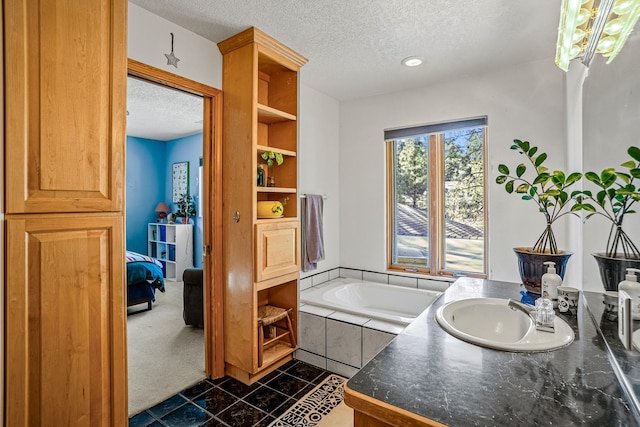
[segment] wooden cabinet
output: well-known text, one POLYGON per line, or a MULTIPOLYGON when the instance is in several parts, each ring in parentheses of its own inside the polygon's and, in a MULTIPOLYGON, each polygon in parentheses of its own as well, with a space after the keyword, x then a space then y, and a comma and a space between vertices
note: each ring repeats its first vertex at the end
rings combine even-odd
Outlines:
POLYGON ((292 310, 294 332, 297 336, 298 286, 300 259, 297 179, 298 89, 298 73, 306 59, 258 29, 251 28, 217 44, 223 56, 224 125, 223 130, 223 198, 225 302, 225 364, 227 373, 247 383, 251 383, 288 360, 295 349, 280 341, 265 349, 263 365, 258 366, 258 354, 257 311, 259 306, 268 304, 292 310), (287 201, 282 218, 258 219, 257 214, 257 201, 287 201), (262 155, 266 151, 282 155, 284 162, 268 169, 262 155), (263 164, 266 175, 264 182, 275 181, 275 186, 258 186, 257 170, 263 164))
POLYGON ((353 409, 354 418, 353 427, 391 427, 395 426, 416 427, 446 427, 445 425, 438 422, 421 416, 387 403, 381 401, 351 389, 347 384, 345 384, 344 393, 344 403, 353 409))
POLYGON ((124 254, 124 210, 126 82, 127 69, 126 47, 127 2, 123 0, 15 0, 3 2, 4 140, 5 183, 6 278, 4 418, 0 424, 15 427, 38 426, 119 426, 127 423, 127 397, 126 312, 124 254))
POLYGON ((114 426, 126 423, 126 339, 124 334, 126 300, 123 287, 124 267, 122 217, 117 214, 78 214, 72 215, 50 215, 12 216, 7 222, 7 288, 6 335, 7 348, 6 371, 7 397, 6 426, 76 425, 93 426, 114 426))
POLYGON ((292 273, 297 273, 299 270, 299 244, 298 221, 282 221, 276 222, 260 223, 256 225, 256 246, 255 267, 256 281, 260 284, 268 279, 274 279, 292 273))
POLYGON ((18 0, 4 3, 5 45, 10 47, 5 56, 6 103, 10 108, 6 108, 6 185, 9 190, 6 195, 6 213, 94 212, 122 210, 124 206, 124 171, 126 72, 126 1, 91 0, 84 2, 45 0, 37 2, 18 0))
POLYGON ((182 276, 185 269, 189 268, 193 268, 193 228, 191 224, 148 223, 148 255, 159 260, 162 264, 164 277, 168 280, 177 281, 182 281, 182 276))

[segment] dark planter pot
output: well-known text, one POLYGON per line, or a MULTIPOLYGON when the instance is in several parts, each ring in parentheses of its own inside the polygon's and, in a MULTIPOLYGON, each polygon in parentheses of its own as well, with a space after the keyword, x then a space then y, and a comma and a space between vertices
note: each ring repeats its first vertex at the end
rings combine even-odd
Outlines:
POLYGON ((560 277, 564 279, 566 265, 573 252, 564 251, 560 254, 540 253, 531 252, 531 248, 514 248, 518 261, 518 266, 521 279, 524 286, 529 292, 541 293, 541 278, 543 274, 547 272, 547 267, 543 262, 552 261, 555 263, 556 272, 560 277))
POLYGON ((625 279, 626 269, 631 267, 634 268, 640 268, 640 259, 627 259, 621 254, 619 254, 615 257, 610 257, 603 253, 595 253, 591 255, 596 259, 599 269, 602 282, 606 291, 618 291, 618 284, 625 279))

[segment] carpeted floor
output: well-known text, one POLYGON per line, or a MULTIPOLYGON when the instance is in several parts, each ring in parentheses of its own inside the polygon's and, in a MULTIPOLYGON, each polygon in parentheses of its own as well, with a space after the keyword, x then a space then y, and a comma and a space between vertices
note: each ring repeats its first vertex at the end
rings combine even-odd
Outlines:
POLYGON ((127 326, 128 348, 129 417, 158 403, 205 378, 204 363, 204 330, 185 325, 182 316, 182 296, 183 282, 165 282, 166 293, 156 292, 156 300, 151 311, 140 311, 148 306, 144 304, 127 308, 127 326))

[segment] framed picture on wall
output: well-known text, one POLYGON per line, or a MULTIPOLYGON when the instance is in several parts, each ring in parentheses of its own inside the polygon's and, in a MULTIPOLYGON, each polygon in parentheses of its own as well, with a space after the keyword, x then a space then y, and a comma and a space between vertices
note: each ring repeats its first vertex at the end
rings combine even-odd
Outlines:
POLYGON ((173 163, 172 178, 172 203, 176 203, 179 201, 181 194, 189 193, 189 161, 183 162, 173 163))

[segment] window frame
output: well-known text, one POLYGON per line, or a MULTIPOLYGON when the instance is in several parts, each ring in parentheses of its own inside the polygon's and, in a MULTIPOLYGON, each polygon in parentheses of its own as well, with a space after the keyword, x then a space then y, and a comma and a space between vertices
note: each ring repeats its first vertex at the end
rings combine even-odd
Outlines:
MULTIPOLYGON (((464 271, 445 270, 445 264, 446 242, 444 212, 445 193, 444 186, 444 133, 451 130, 445 123, 441 131, 429 133, 428 156, 429 161, 428 194, 429 217, 431 224, 437 224, 437 227, 429 226, 429 250, 428 267, 412 266, 394 263, 394 256, 395 234, 397 230, 397 219, 395 213, 395 163, 394 141, 398 139, 409 138, 409 135, 392 138, 385 138, 386 149, 387 219, 387 270, 435 276, 454 277, 463 276, 481 278, 487 278, 489 261, 488 244, 488 158, 488 128, 485 117, 485 125, 463 127, 459 129, 483 127, 483 207, 483 223, 484 227, 483 248, 483 273, 464 271)), ((431 128, 439 125, 427 125, 414 128, 417 129, 431 128)))

